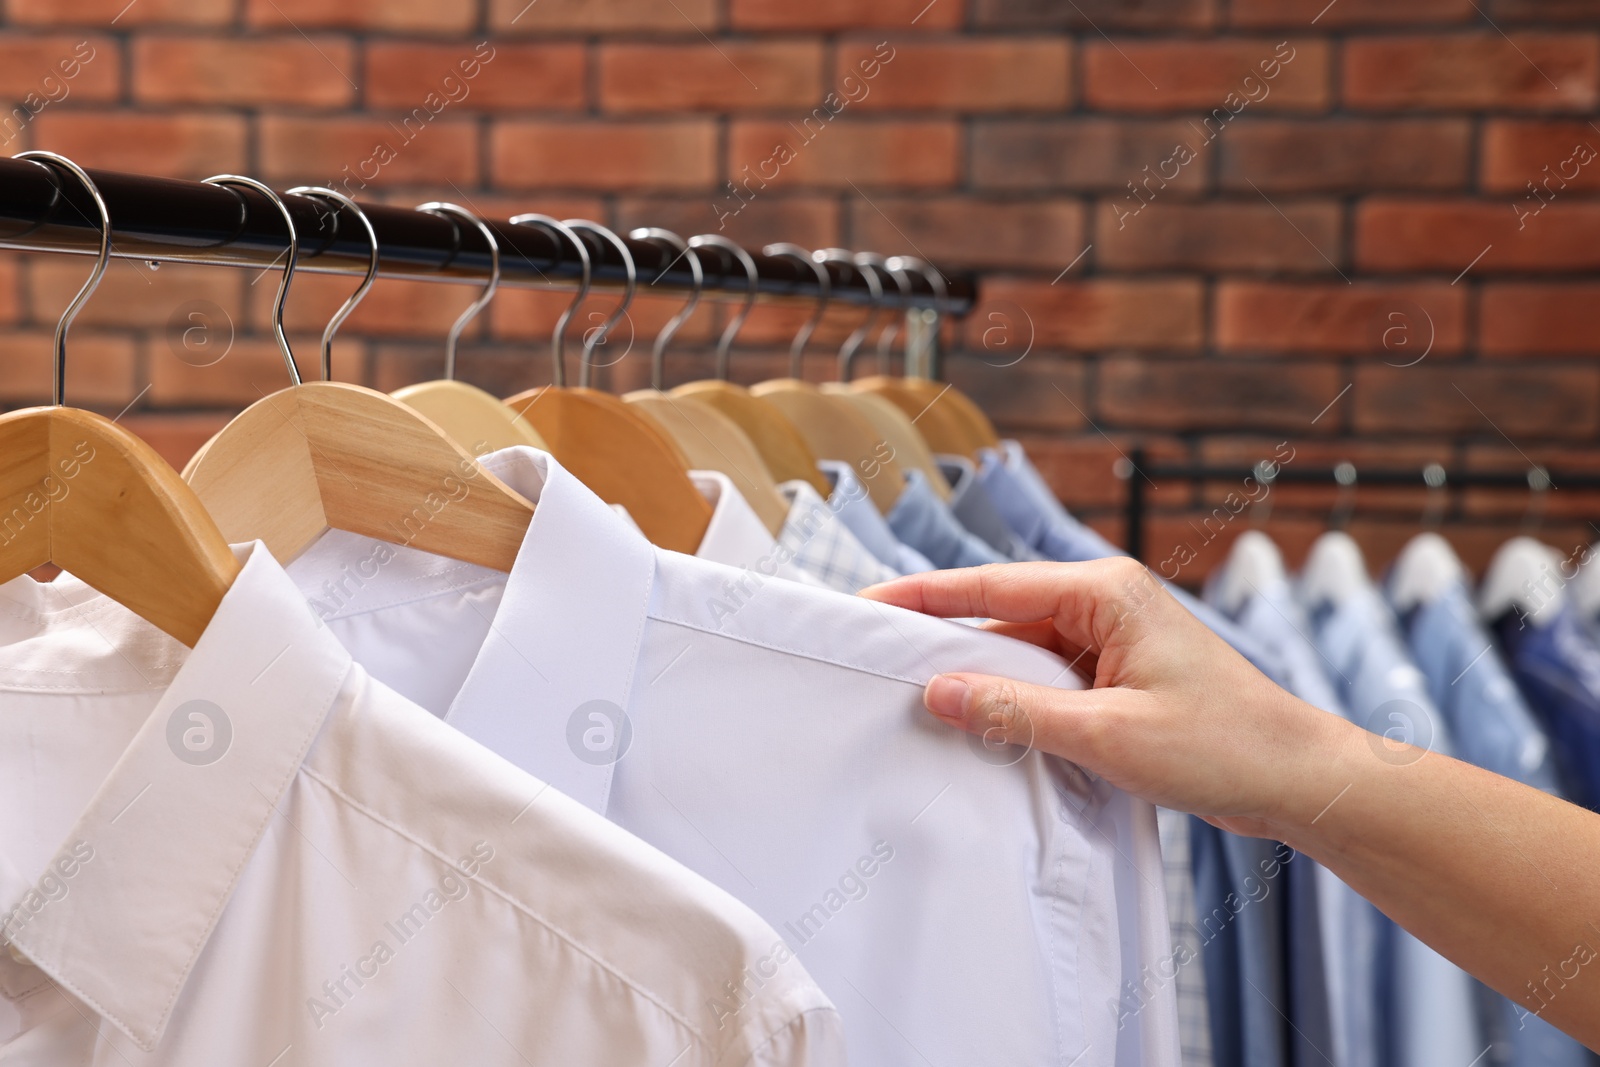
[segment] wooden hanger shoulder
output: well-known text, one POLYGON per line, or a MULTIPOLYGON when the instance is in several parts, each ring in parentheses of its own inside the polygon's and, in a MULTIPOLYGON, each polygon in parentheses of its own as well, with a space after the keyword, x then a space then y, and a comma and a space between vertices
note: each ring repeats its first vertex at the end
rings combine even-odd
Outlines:
POLYGON ((910 418, 916 419, 916 425, 934 452, 962 455, 974 459, 986 443, 980 428, 974 425, 970 413, 977 406, 947 383, 875 375, 852 381, 851 386, 858 391, 883 397, 896 405, 910 418))
POLYGON ((672 396, 693 397, 711 405, 738 425, 754 444, 776 481, 805 480, 825 499, 831 491, 828 481, 817 466, 816 457, 796 427, 769 400, 755 396, 745 387, 717 379, 711 379, 683 384, 670 391, 672 396))
POLYGON ((481 468, 474 458, 423 416, 383 393, 346 383, 318 382, 287 388, 257 401, 226 426, 186 468, 185 476, 230 542, 260 538, 280 561, 293 559, 327 528, 336 528, 503 571, 510 570, 533 514, 533 505, 481 468))
POLYGON ((615 396, 594 389, 541 387, 515 395, 505 402, 534 426, 558 461, 605 501, 622 505, 654 545, 691 555, 698 549, 713 511, 688 476, 688 460, 669 437, 615 396))
POLYGON ((93 413, 65 407, 23 409, 0 416, 0 496, 8 510, 0 519, 0 581, 8 581, 48 562, 57 565, 190 647, 197 642, 238 572, 239 564, 200 500, 158 454, 128 431, 93 413))
POLYGON ((459 445, 478 455, 508 447, 524 445, 547 451, 544 441, 533 427, 495 396, 467 383, 451 379, 442 379, 405 386, 391 393, 394 398, 424 415, 459 445))
POLYGON ((813 453, 820 458, 849 463, 866 487, 870 498, 881 512, 888 512, 904 487, 904 473, 889 442, 860 414, 838 403, 808 383, 794 379, 778 379, 752 386, 751 393, 772 403, 799 429, 813 453))
POLYGON ((755 446, 739 426, 712 406, 692 397, 675 397, 653 389, 644 389, 625 394, 623 400, 646 417, 676 442, 687 458, 691 469, 716 470, 730 478, 761 521, 776 538, 787 519, 789 506, 755 446))
POLYGON ((921 470, 936 493, 943 499, 949 499, 951 486, 939 467, 927 442, 909 416, 889 400, 876 394, 853 390, 848 384, 834 382, 821 385, 824 395, 858 412, 871 424, 878 435, 889 442, 899 463, 905 468, 915 468, 921 470))

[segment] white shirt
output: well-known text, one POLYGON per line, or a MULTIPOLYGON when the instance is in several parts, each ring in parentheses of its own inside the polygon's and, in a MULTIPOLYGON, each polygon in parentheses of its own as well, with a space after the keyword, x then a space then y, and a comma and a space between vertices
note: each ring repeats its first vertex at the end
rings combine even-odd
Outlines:
MULTIPOLYGON (((332 630, 370 670, 472 736, 741 897, 779 931, 844 1016, 852 1061, 871 1066, 1176 1064, 1178 1055, 1161 866, 1153 809, 1066 763, 1032 750, 987 748, 927 715, 922 687, 937 670, 981 670, 1071 688, 1081 684, 1060 659, 1029 644, 829 591, 767 579, 650 546, 546 453, 519 447, 488 456, 487 467, 538 507, 510 577, 398 549, 340 604, 322 603, 332 630)), ((372 545, 350 535, 328 534, 289 569, 312 595, 372 545)))
POLYGON ((407 702, 357 667, 260 544, 238 548, 245 565, 192 653, 68 575, 44 586, 24 576, 0 588, 0 930, 0 1061, 10 1064, 300 1065, 573 1064, 836 1065, 843 1062, 839 1018, 797 962, 777 963, 778 935, 726 893, 407 702))
POLYGON ((756 580, 777 577, 819 586, 825 583, 797 565, 792 550, 781 547, 730 478, 719 471, 693 470, 688 475, 701 494, 713 507, 712 515, 695 554, 697 558, 756 572, 756 580))

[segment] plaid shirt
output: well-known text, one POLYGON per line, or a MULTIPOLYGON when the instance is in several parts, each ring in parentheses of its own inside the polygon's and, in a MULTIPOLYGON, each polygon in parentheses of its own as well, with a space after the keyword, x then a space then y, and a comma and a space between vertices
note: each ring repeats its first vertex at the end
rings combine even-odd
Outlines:
POLYGON ((782 483, 780 488, 790 503, 790 510, 778 538, 779 545, 792 554, 792 565, 834 589, 852 594, 867 586, 898 577, 898 572, 872 555, 810 484, 801 479, 782 483))

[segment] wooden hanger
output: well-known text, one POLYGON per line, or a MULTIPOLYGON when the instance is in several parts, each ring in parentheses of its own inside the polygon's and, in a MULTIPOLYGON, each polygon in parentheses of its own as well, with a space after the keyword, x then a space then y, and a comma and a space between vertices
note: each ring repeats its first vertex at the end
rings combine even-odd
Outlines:
MULTIPOLYGON (((444 378, 437 380, 412 384, 393 391, 391 396, 426 416, 457 443, 480 455, 503 448, 522 445, 545 449, 545 443, 532 426, 498 398, 484 390, 455 379, 456 351, 459 337, 467 326, 495 295, 500 279, 500 252, 492 231, 478 216, 463 212, 460 216, 477 227, 491 249, 491 277, 482 294, 457 318, 448 335, 444 378)), ((456 219, 457 206, 440 202, 430 202, 417 206, 419 210, 456 219)), ((288 192, 308 193, 306 186, 288 192)), ((324 381, 332 378, 325 366, 324 381)))
MULTIPOLYGON (((858 390, 884 396, 912 418, 934 451, 962 455, 975 459, 981 449, 998 447, 1000 439, 995 428, 979 405, 949 383, 914 377, 893 378, 884 373, 863 378, 851 384, 858 390)), ((941 298, 948 292, 943 276, 928 263, 915 257, 897 256, 884 261, 883 266, 899 282, 904 282, 906 268, 917 269, 941 298)))
POLYGON ((622 398, 650 419, 678 444, 693 468, 719 471, 731 479, 760 520, 776 538, 788 517, 789 505, 753 442, 738 424, 708 404, 691 397, 673 397, 661 391, 666 346, 698 302, 702 277, 699 249, 712 246, 731 255, 745 268, 748 284, 745 303, 723 331, 717 346, 717 374, 725 378, 731 345, 752 306, 759 277, 754 261, 742 248, 718 234, 699 235, 685 242, 673 232, 657 228, 640 228, 629 235, 636 239, 654 241, 678 250, 679 255, 689 257, 695 285, 685 311, 665 326, 652 349, 652 388, 630 392, 622 398))
POLYGON ((111 222, 104 202, 90 177, 76 164, 54 153, 36 151, 17 154, 55 173, 49 162, 66 169, 82 182, 98 210, 102 235, 94 271, 67 308, 55 330, 52 405, 0 414, 0 498, 13 503, 0 534, 0 584, 48 564, 56 565, 190 647, 194 647, 241 568, 200 500, 153 449, 123 428, 97 414, 63 406, 67 330, 100 281, 109 262, 111 222))
MULTIPOLYGON (((849 463, 864 485, 870 498, 880 512, 888 513, 904 487, 904 470, 892 445, 859 411, 837 398, 826 395, 814 385, 793 377, 764 382, 752 387, 751 394, 774 403, 797 428, 814 454, 823 459, 849 463)), ((875 275, 861 270, 846 249, 822 249, 811 254, 817 264, 838 263, 862 272, 874 299, 867 317, 846 341, 840 352, 841 361, 847 359, 869 332, 881 302, 882 288, 875 275)))
MULTIPOLYGON (((688 476, 688 460, 668 436, 618 398, 587 386, 591 352, 623 312, 633 292, 632 274, 621 305, 608 322, 586 340, 578 388, 566 388, 564 370, 564 332, 569 321, 586 294, 592 277, 588 250, 574 225, 532 213, 512 217, 511 223, 542 226, 568 238, 579 253, 583 278, 576 297, 557 321, 552 340, 552 385, 522 392, 505 401, 535 427, 556 459, 608 503, 621 504, 654 545, 692 555, 699 548, 713 510, 688 476)), ((586 229, 621 242, 605 228, 586 220, 571 220, 586 229)))
MULTIPOLYGON (((831 491, 829 483, 818 466, 816 457, 799 431, 771 401, 754 396, 746 387, 727 381, 725 364, 719 377, 682 384, 670 391, 673 396, 694 398, 708 404, 735 422, 753 443, 774 478, 779 481, 805 480, 825 499, 831 491)), ((790 349, 791 377, 799 380, 801 360, 805 346, 824 313, 829 297, 830 279, 826 270, 812 261, 807 251, 794 244, 776 243, 762 249, 765 256, 793 258, 814 271, 819 284, 819 296, 813 315, 795 336, 790 349)))
MULTIPOLYGON (((278 208, 289 230, 289 252, 272 313, 274 333, 294 385, 257 401, 226 426, 185 468, 184 475, 231 542, 260 538, 280 562, 294 558, 326 530, 336 528, 503 571, 510 570, 533 514, 533 505, 491 475, 429 420, 405 405, 373 389, 330 381, 302 384, 282 325, 284 305, 299 251, 292 218, 281 198, 268 187, 244 176, 222 175, 206 180, 211 184, 244 186, 265 196, 278 208)), ((378 264, 375 255, 363 282, 323 333, 324 368, 329 367, 332 333, 369 288, 378 264)), ((331 189, 317 189, 313 195, 335 201, 366 222, 355 202, 331 189)))

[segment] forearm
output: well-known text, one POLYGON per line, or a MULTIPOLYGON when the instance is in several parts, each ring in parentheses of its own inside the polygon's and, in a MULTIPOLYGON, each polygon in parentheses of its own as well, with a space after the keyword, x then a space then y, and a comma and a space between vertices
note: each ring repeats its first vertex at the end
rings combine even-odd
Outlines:
POLYGON ((1318 714, 1316 744, 1273 830, 1288 844, 1324 864, 1408 931, 1495 989, 1594 1047, 1600 1046, 1600 869, 1600 815, 1437 753, 1393 745, 1353 725, 1318 714))

